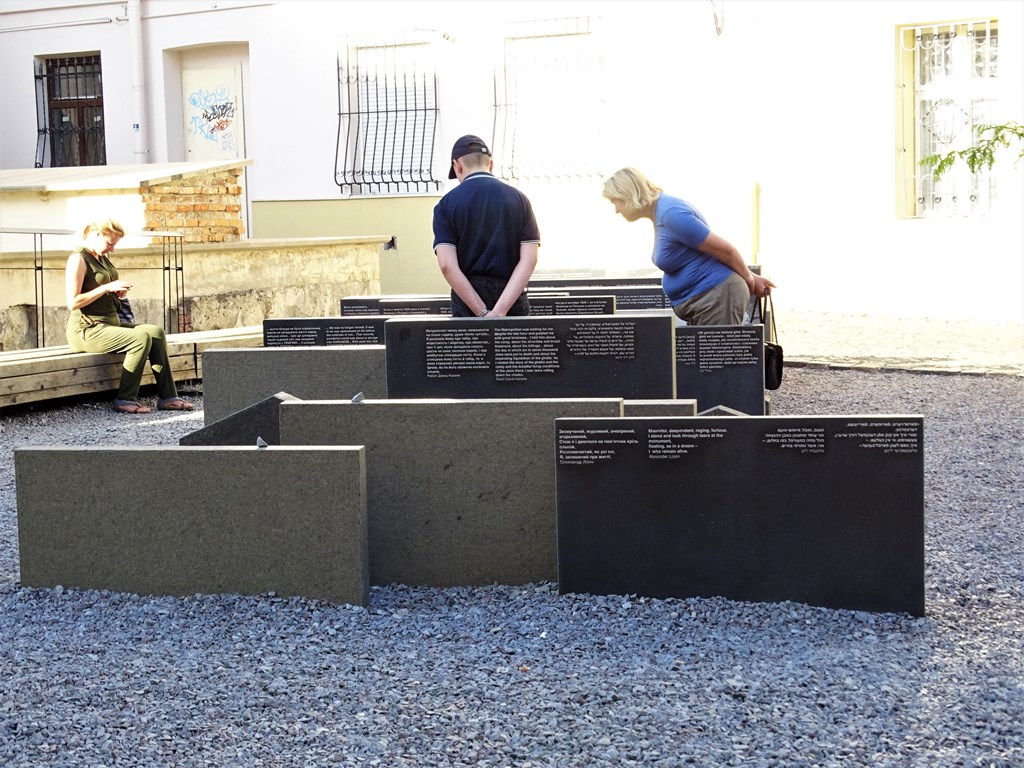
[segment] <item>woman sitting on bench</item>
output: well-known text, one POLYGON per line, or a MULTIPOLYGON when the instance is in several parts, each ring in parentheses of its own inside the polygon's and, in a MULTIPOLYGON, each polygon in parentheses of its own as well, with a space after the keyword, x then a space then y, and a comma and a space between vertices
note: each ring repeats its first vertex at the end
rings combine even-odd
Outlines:
POLYGON ((125 298, 132 284, 119 278, 118 272, 108 257, 125 233, 119 222, 109 219, 89 224, 84 228, 81 246, 68 257, 65 276, 67 305, 70 312, 66 329, 68 344, 73 351, 99 353, 126 353, 114 409, 119 412, 135 414, 151 413, 151 409, 139 403, 138 398, 145 362, 149 360, 158 388, 157 409, 189 411, 194 407, 178 396, 168 357, 165 332, 158 326, 150 324, 122 324, 118 315, 119 299, 125 298))

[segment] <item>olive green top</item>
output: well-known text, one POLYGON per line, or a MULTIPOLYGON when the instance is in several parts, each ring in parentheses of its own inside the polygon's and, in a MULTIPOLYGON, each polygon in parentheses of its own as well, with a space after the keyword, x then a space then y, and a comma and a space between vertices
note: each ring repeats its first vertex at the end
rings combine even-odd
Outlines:
MULTIPOLYGON (((81 334, 86 327, 99 323, 111 325, 121 325, 117 315, 118 299, 114 293, 104 293, 98 298, 79 309, 73 310, 70 314, 67 327, 69 334, 81 334)), ((79 293, 86 293, 120 278, 118 271, 106 255, 97 255, 83 248, 75 252, 83 257, 87 267, 79 293)))

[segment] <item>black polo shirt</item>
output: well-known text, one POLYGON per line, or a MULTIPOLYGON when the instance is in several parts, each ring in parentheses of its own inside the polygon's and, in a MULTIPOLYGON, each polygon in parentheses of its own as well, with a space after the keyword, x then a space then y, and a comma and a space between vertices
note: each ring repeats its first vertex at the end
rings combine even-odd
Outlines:
POLYGON ((444 195, 435 207, 433 216, 434 250, 440 245, 450 245, 456 248, 460 270, 467 276, 485 276, 508 281, 519 261, 521 243, 540 243, 539 229, 529 200, 521 191, 499 180, 486 171, 479 171, 465 177, 459 185, 444 195))

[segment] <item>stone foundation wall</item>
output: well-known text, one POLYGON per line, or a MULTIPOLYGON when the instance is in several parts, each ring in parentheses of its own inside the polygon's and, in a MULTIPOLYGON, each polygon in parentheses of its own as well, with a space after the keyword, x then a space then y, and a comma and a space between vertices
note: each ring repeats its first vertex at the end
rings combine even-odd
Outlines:
MULTIPOLYGON (((265 317, 305 317, 338 316, 342 296, 380 294, 380 253, 390 238, 379 236, 364 237, 257 240, 186 245, 183 254, 181 307, 185 315, 178 320, 176 295, 172 295, 172 331, 199 331, 259 325, 265 317)), ((0 351, 35 348, 37 319, 33 285, 32 254, 0 254, 0 351)), ((113 257, 122 277, 134 283, 130 299, 137 321, 165 326, 162 253, 160 248, 117 249, 113 257)), ((64 268, 67 252, 47 252, 43 258, 45 346, 66 344, 65 327, 68 311, 64 303, 64 268)))

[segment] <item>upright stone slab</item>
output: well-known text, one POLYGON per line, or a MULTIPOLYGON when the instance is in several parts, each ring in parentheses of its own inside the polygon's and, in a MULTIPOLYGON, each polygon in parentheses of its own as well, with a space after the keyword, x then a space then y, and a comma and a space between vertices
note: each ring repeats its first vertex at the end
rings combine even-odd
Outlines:
MULTIPOLYGON (((340 315, 345 316, 376 315, 387 314, 381 304, 386 303, 392 305, 392 312, 396 307, 400 310, 402 305, 412 306, 408 302, 416 302, 420 300, 425 300, 433 306, 442 306, 446 303, 450 306, 450 295, 442 294, 386 294, 374 296, 345 296, 340 301, 340 315)), ((399 310, 399 315, 407 313, 399 310)))
POLYGON ((451 300, 450 295, 437 297, 404 297, 382 298, 378 305, 378 309, 383 316, 430 315, 451 315, 451 300))
POLYGON ((380 296, 347 296, 340 299, 340 315, 346 317, 351 316, 374 315, 380 314, 379 309, 380 296))
POLYGON ((204 424, 208 425, 225 418, 282 391, 301 399, 349 399, 361 391, 368 398, 386 397, 385 348, 377 345, 357 346, 257 348, 208 350, 203 355, 204 424))
POLYGON ((613 295, 607 295, 583 296, 533 295, 529 297, 531 315, 543 316, 548 315, 610 315, 616 313, 616 301, 613 295))
POLYGON ((336 318, 268 318, 263 320, 263 347, 316 346, 384 344, 384 323, 387 319, 382 316, 355 316, 336 318))
POLYGON ((831 608, 924 615, 924 542, 923 417, 901 415, 654 419, 559 419, 556 423, 559 587, 562 591, 686 598, 721 596, 735 600, 765 602, 794 601, 831 608))
POLYGON ((749 415, 734 409, 720 405, 700 412, 695 415, 702 416, 725 417, 745 417, 749 415))
POLYGON ((659 283, 651 285, 617 285, 595 286, 562 285, 552 286, 545 288, 531 287, 529 293, 532 302, 534 295, 542 296, 548 291, 566 293, 570 296, 582 298, 603 295, 614 295, 616 303, 616 310, 662 309, 670 306, 662 288, 659 283))
POLYGON ((288 445, 360 444, 366 446, 370 575, 372 585, 396 583, 445 587, 553 581, 556 577, 553 421, 560 416, 620 416, 621 399, 521 400, 395 400, 285 403, 281 409, 281 440, 288 445))
POLYGON ((575 276, 539 277, 535 275, 528 283, 529 290, 556 290, 562 287, 591 287, 628 286, 661 287, 662 273, 658 271, 647 275, 619 276, 614 277, 589 275, 583 276, 575 276))
POLYGON ((623 318, 588 316, 431 319, 427 318, 389 319, 385 325, 387 391, 390 398, 474 398, 613 397, 639 399, 675 398, 674 323, 670 316, 637 316, 623 318))
POLYGON ((697 416, 697 404, 695 400, 689 399, 676 399, 672 400, 623 400, 623 417, 640 417, 659 416, 663 417, 690 416, 697 416))
POLYGON ((187 595, 198 593, 262 594, 268 592, 361 605, 368 603, 365 476, 363 447, 269 448, 72 448, 16 449, 15 461, 21 581, 25 586, 115 590, 142 594, 187 595), (149 482, 125 482, 126 471, 153 470, 149 482))
POLYGON ((719 326, 692 326, 682 325, 675 328, 677 397, 696 399, 700 410, 723 406, 751 415, 765 415, 763 325, 719 326))
POLYGON ((280 445, 280 430, 279 411, 282 402, 298 400, 287 393, 279 392, 271 397, 186 435, 179 439, 179 446, 255 446, 260 439, 268 445, 280 445))

